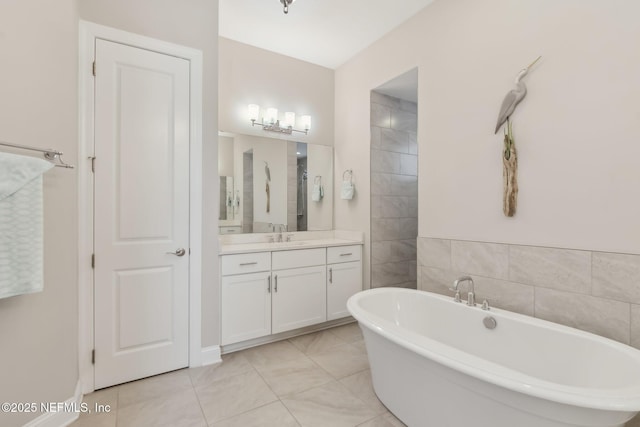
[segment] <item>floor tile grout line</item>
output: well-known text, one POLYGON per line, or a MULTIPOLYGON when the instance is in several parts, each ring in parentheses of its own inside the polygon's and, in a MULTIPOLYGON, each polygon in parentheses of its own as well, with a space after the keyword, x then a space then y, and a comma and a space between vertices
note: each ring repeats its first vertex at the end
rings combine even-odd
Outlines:
MULTIPOLYGON (((373 411, 373 408, 361 399, 356 396, 343 384, 337 379, 333 378, 330 382, 310 388, 304 391, 292 393, 288 395, 283 396, 280 399, 283 405, 292 415, 299 423, 302 427, 302 422, 296 418, 294 414, 291 412, 286 404, 282 399, 288 397, 286 396, 291 396, 292 399, 294 395, 303 393, 326 386, 331 383, 334 383, 345 390, 349 395, 353 397, 358 401, 362 403, 365 407, 373 411)), ((377 417, 383 414, 377 414, 377 415, 356 425, 351 427, 356 427, 377 417)))
MULTIPOLYGON (((367 407, 373 410, 375 410, 375 408, 364 400, 364 399, 352 392, 346 385, 342 384, 341 380, 344 379, 360 374, 366 371, 366 370, 363 370, 342 378, 342 379, 337 381, 340 383, 344 386, 351 395, 360 401, 367 407)), ((363 422, 362 424, 378 417, 382 415, 383 414, 377 414, 377 415, 370 419, 363 422)), ((384 407, 387 412, 388 412, 388 410, 381 401, 380 402, 384 407)), ((374 394, 377 399, 377 395, 374 389, 374 394)), ((370 370, 369 367, 367 370, 370 370)))
MULTIPOLYGON (((196 377, 191 375, 194 370, 188 368, 174 371, 174 373, 183 371, 181 375, 187 375, 188 377, 179 393, 186 393, 188 389, 195 395, 202 419, 207 426, 232 418, 269 405, 278 402, 283 406, 299 426, 303 424, 295 416, 283 401, 288 395, 279 396, 268 382, 265 377, 249 358, 241 356, 248 365, 246 371, 211 380, 207 379, 196 388, 196 377), (274 400, 255 407, 229 417, 223 418, 212 423, 206 417, 202 399, 197 390, 214 386, 218 382, 252 372, 257 374, 274 396, 274 400)), ((359 374, 369 369, 369 366, 346 375, 335 376, 320 365, 311 357, 313 352, 307 353, 303 351, 287 339, 289 345, 300 354, 299 358, 310 362, 313 368, 327 376, 327 382, 288 394, 293 395, 306 392, 315 388, 319 388, 331 383, 337 384, 350 396, 374 412, 376 407, 371 406, 360 397, 345 386, 341 381, 351 376, 359 374)), ((348 346, 352 348, 357 348, 357 344, 362 342, 363 338, 356 322, 336 327, 343 333, 337 334, 330 330, 321 331, 330 335, 337 341, 318 352, 330 351, 340 346, 348 346)), ((114 415, 116 427, 122 424, 120 406, 121 386, 114 386, 116 407, 114 415)), ((162 398, 162 394, 133 403, 129 406, 151 401, 162 398)), ((163 374, 154 377, 162 378, 163 374)), ((366 349, 364 354, 366 358, 366 349)), ((214 365, 217 367, 222 365, 214 365)))
POLYGON ((307 357, 312 358, 312 356, 317 356, 321 354, 329 352, 336 349, 338 347, 347 346, 352 344, 348 342, 341 342, 343 343, 338 344, 319 350, 307 352, 305 354, 307 357))
MULTIPOLYGON (((257 370, 252 366, 253 370, 260 378, 270 390, 276 398, 276 400, 271 401, 246 410, 236 414, 223 418, 219 419, 212 423, 213 424, 236 417, 247 413, 259 408, 266 406, 275 402, 279 400, 278 396, 275 393, 257 370)), ((232 378, 249 373, 252 371, 247 371, 240 374, 230 376, 222 378, 218 380, 211 382, 213 383, 230 378, 232 378)), ((205 420, 209 425, 209 421, 207 420, 205 414, 205 420)), ((198 397, 199 402, 200 398, 196 390, 196 394, 198 397)), ((203 412, 204 414, 204 410, 201 405, 203 412)))
MULTIPOLYGON (((293 394, 305 392, 314 388, 319 387, 328 383, 329 381, 323 384, 312 386, 308 388, 301 390, 296 391, 292 393, 288 393, 282 396, 278 395, 269 384, 266 378, 260 373, 258 369, 256 370, 260 376, 267 385, 280 401, 282 397, 293 394)), ((330 377, 332 381, 336 379, 327 371, 319 365, 310 357, 306 354, 304 354, 304 359, 308 360, 317 367, 323 372, 330 377)), ((303 359, 301 356, 300 358, 282 362, 282 364, 289 363, 295 360, 303 359)))
POLYGON ((282 398, 279 397, 279 400, 282 405, 285 409, 291 416, 295 421, 298 425, 298 426, 302 427, 302 421, 297 418, 291 411, 289 408, 282 399, 282 398))
POLYGON ((201 414, 204 420, 207 427, 210 427, 210 424, 208 420, 204 411, 204 410, 200 396, 197 391, 194 383, 193 382, 193 378, 192 380, 191 375, 189 375, 189 377, 192 383, 193 390, 196 396, 197 401, 200 408, 201 414))
POLYGON ((227 421, 246 414, 273 404, 277 402, 280 402, 280 399, 278 399, 273 401, 265 403, 237 414, 232 415, 224 418, 219 419, 212 423, 212 425, 225 421, 227 421))

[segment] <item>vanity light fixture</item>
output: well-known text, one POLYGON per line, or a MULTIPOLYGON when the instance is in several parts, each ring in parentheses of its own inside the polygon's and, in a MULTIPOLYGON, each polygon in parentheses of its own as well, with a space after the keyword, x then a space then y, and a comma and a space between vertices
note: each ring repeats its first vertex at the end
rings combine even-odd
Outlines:
POLYGON ((298 132, 308 134, 311 126, 311 115, 304 115, 300 117, 300 123, 304 130, 299 130, 294 128, 296 121, 296 116, 294 112, 286 112, 283 119, 279 121, 278 114, 278 109, 273 107, 267 108, 262 120, 260 122, 260 107, 255 104, 250 104, 248 107, 248 116, 252 126, 262 126, 263 130, 291 135, 294 132, 298 132))

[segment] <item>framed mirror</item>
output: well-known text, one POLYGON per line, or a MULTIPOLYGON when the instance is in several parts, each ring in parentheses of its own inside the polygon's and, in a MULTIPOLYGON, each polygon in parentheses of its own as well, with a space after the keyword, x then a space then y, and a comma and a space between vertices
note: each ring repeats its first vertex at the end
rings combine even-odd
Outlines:
POLYGON ((221 132, 219 136, 219 158, 220 194, 219 225, 220 234, 241 233, 263 233, 283 230, 289 232, 298 231, 329 230, 333 228, 333 147, 271 138, 221 132))

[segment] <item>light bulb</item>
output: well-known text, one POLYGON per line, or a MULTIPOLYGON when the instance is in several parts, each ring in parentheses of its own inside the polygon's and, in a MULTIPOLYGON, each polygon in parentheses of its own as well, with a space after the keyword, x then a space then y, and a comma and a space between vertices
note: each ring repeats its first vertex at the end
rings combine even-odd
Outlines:
POLYGON ((255 104, 249 104, 248 107, 248 114, 249 120, 253 121, 257 121, 259 117, 259 106, 255 104))
POLYGON ((301 117, 301 121, 303 129, 308 130, 306 131, 310 130, 311 126, 311 116, 309 115, 305 115, 301 117))
POLYGON ((286 112, 285 114, 285 118, 282 124, 283 127, 294 127, 295 125, 295 113, 293 112, 286 112))
POLYGON ((268 123, 273 124, 278 120, 278 112, 277 108, 269 107, 271 108, 267 108, 267 112, 265 117, 265 121, 268 123))

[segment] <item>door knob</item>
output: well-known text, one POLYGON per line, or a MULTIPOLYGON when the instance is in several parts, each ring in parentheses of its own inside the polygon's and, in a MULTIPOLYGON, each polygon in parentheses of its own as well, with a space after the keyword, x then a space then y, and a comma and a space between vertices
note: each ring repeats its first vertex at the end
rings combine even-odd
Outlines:
POLYGON ((184 256, 186 252, 184 248, 179 248, 174 252, 167 252, 167 254, 171 254, 180 257, 184 256))

